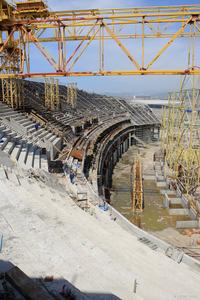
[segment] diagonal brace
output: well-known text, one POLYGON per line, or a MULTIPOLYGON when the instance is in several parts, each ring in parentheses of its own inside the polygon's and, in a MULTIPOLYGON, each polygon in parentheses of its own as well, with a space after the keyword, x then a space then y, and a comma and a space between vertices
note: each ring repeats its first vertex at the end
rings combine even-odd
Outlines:
POLYGON ((137 61, 135 59, 131 54, 128 49, 124 46, 115 34, 106 24, 106 23, 103 22, 102 24, 105 28, 108 33, 118 45, 127 56, 129 59, 134 65, 139 71, 141 68, 137 61))
POLYGON ((175 39, 183 33, 187 25, 190 23, 191 19, 191 17, 186 23, 181 26, 181 27, 173 36, 168 42, 158 53, 147 66, 146 69, 149 69, 160 56, 164 53, 175 40, 175 39))

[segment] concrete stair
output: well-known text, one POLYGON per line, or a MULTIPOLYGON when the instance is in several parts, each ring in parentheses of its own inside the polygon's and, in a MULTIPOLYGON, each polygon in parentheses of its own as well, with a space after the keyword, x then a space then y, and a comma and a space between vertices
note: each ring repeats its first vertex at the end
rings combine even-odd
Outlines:
POLYGON ((26 168, 26 164, 27 156, 28 149, 27 145, 23 145, 21 149, 20 154, 18 158, 18 161, 20 165, 24 168, 26 168))
POLYGON ((36 149, 36 147, 34 146, 29 146, 27 150, 26 165, 27 168, 32 168, 34 164, 34 157, 36 149))
POLYGON ((11 155, 10 155, 12 160, 16 162, 18 161, 19 156, 21 152, 22 144, 16 144, 13 150, 12 151, 11 155))
MULTIPOLYGON (((0 118, 3 117, 10 117, 12 121, 13 120, 19 124, 20 128, 25 128, 23 129, 27 134, 23 135, 23 139, 28 142, 40 147, 40 141, 41 139, 45 141, 50 141, 51 143, 56 140, 56 143, 58 146, 59 142, 57 135, 49 131, 42 127, 40 127, 36 132, 35 126, 35 122, 33 121, 24 113, 16 111, 9 107, 4 103, 3 104, 0 100, 0 118)), ((16 137, 15 136, 17 135, 17 131, 15 132, 9 128, 8 127, 9 125, 2 124, 1 126, 0 124, 0 134, 6 135, 10 135, 10 137, 16 137), (12 136, 11 135, 11 130, 12 132, 12 136)), ((58 151, 54 151, 55 156, 57 152, 58 151)))
POLYGON ((40 161, 40 168, 43 170, 48 172, 48 163, 47 156, 45 154, 41 154, 40 161))
POLYGON ((33 160, 33 167, 37 169, 40 169, 41 163, 41 151, 39 148, 35 150, 33 160))
POLYGON ((45 154, 41 154, 42 150, 35 145, 33 144, 28 143, 22 139, 22 137, 15 135, 16 136, 9 135, 9 132, 7 132, 8 135, 5 134, 5 131, 0 131, 0 150, 1 150, 9 155, 12 160, 16 162, 22 167, 26 169, 32 168, 43 169, 48 172, 48 164, 47 155, 45 154))
POLYGON ((54 158, 57 152, 57 148, 61 147, 60 138, 55 134, 41 127, 36 131, 35 126, 35 122, 28 118, 29 117, 25 113, 16 111, 9 107, 4 103, 0 101, 0 149, 9 155, 11 159, 17 163, 22 167, 26 169, 32 168, 41 169, 48 171, 48 163, 47 154, 42 154, 42 149, 46 141, 49 141, 48 146, 51 142, 55 146, 50 158, 54 158), (13 122, 12 126, 8 123, 3 123, 3 119, 1 120, 1 118, 10 117, 9 121, 13 122), (19 127, 18 133, 13 125, 17 123, 19 127), (22 132, 27 132, 25 133, 22 136, 22 132), (24 127, 23 131, 21 129, 24 127))
POLYGON ((15 146, 15 141, 9 141, 4 148, 3 151, 9 155, 11 154, 15 146))
POLYGON ((3 150, 4 150, 4 149, 8 143, 9 142, 9 138, 5 136, 1 139, 2 144, 1 142, 0 149, 3 150))

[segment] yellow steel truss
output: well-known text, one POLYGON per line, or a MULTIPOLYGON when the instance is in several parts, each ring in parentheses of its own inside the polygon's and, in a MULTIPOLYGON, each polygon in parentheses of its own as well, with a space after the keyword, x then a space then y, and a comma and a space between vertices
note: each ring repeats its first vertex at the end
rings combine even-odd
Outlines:
POLYGON ((200 5, 169 6, 147 7, 123 9, 81 10, 53 12, 49 11, 43 0, 18 1, 15 9, 4 1, 0 8, 0 55, 3 59, 4 63, 1 64, 0 73, 1 78, 17 76, 22 78, 26 77, 57 76, 108 76, 131 75, 171 75, 200 74, 200 69, 195 66, 192 68, 187 68, 187 57, 185 60, 185 64, 179 69, 174 68, 173 63, 171 67, 159 69, 156 64, 158 60, 165 62, 165 53, 179 38, 200 37, 200 5), (91 44, 95 45, 99 44, 95 51, 96 56, 95 61, 97 64, 96 70, 92 71, 86 65, 84 69, 77 63, 83 58, 91 44), (49 65, 49 72, 32 71, 32 66, 34 59, 34 54, 33 47, 36 47, 43 58, 49 65), (157 39, 167 40, 161 49, 157 49, 151 59, 147 53, 148 46, 146 40, 148 39, 152 40, 157 39), (129 60, 130 64, 126 69, 121 69, 117 67, 117 47, 123 54, 129 60), (106 46, 110 41, 116 46, 113 50, 113 55, 116 68, 114 70, 113 64, 109 67, 108 61, 112 60, 106 50, 106 46), (137 56, 133 49, 131 50, 128 44, 132 40, 134 45, 137 40, 141 40, 141 47, 137 52, 137 56), (56 46, 52 55, 47 49, 53 42, 56 46), (14 58, 15 64, 11 63, 14 58), (72 42, 70 47, 68 42, 72 42))

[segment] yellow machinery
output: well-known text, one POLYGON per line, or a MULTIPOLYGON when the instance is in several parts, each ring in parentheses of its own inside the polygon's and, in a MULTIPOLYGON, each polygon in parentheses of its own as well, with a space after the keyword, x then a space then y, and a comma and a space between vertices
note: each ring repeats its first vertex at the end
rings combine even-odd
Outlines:
POLYGON ((178 69, 174 67, 173 46, 179 38, 200 37, 200 5, 169 6, 129 8, 125 9, 100 9, 51 12, 43 0, 16 1, 16 5, 10 5, 4 0, 0 0, 0 78, 6 78, 21 77, 19 78, 50 76, 108 76, 131 75, 157 75, 200 74, 200 69, 196 67, 192 68, 187 68, 187 54, 185 58, 185 65, 178 69), (94 59, 93 70, 90 64, 84 64, 85 55, 92 59, 91 54, 88 50, 92 43, 96 48, 93 52, 94 59), (149 54, 149 45, 156 39, 163 40, 162 46, 154 49, 154 53, 149 54), (118 50, 127 60, 126 69, 116 65, 121 60, 118 56, 118 50), (170 55, 172 63, 169 67, 165 60, 165 54, 171 49, 170 55), (49 65, 49 71, 40 71, 39 66, 43 64, 49 65), (165 63, 165 68, 158 66, 158 62, 165 63), (107 50, 112 43, 112 55, 107 50))

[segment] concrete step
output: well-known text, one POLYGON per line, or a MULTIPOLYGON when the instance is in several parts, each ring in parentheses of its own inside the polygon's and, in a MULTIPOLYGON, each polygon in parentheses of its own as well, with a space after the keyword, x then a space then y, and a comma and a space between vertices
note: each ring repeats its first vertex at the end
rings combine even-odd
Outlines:
MULTIPOLYGON (((53 143, 57 138, 57 136, 53 134, 53 135, 49 140, 49 142, 53 143)), ((60 139, 59 137, 58 139, 60 139)))
POLYGON ((54 135, 52 132, 48 132, 48 133, 45 137, 46 140, 50 140, 54 135))
POLYGON ((189 214, 189 209, 179 208, 175 208, 177 209, 169 209, 169 215, 173 215, 188 216, 189 214))
POLYGON ((28 152, 28 148, 27 145, 24 145, 21 149, 20 154, 18 160, 19 164, 23 167, 27 166, 26 165, 26 161, 28 152))
POLYGON ((37 149, 34 154, 33 167, 39 169, 40 169, 41 163, 41 149, 37 149))
POLYGON ((9 135, 7 134, 11 133, 11 129, 10 129, 6 127, 5 128, 5 129, 1 131, 4 135, 9 135))
POLYGON ((21 124, 21 123, 26 121, 27 119, 25 115, 21 113, 18 113, 18 116, 14 118, 15 120, 21 124))
POLYGON ((18 135, 16 135, 10 139, 12 140, 10 141, 15 141, 16 143, 21 142, 25 142, 22 138, 22 136, 17 134, 18 135))
POLYGON ((5 136, 1 139, 2 143, 0 145, 0 149, 3 150, 4 150, 4 149, 8 143, 9 142, 9 138, 6 136, 5 136))
POLYGON ((13 110, 7 107, 3 108, 1 108, 0 111, 0 115, 6 114, 6 113, 11 111, 13 110))
POLYGON ((19 185, 19 182, 15 173, 16 172, 14 172, 7 170, 7 172, 8 180, 9 180, 16 184, 17 185, 19 185))
POLYGON ((29 124, 24 125, 23 123, 23 125, 27 130, 30 134, 30 132, 31 129, 36 129, 34 128, 34 124, 29 122, 29 124))
POLYGON ((23 117, 21 116, 22 117, 18 119, 17 122, 21 124, 22 125, 26 124, 28 121, 29 123, 29 121, 25 115, 23 117))
POLYGON ((7 104, 3 103, 5 102, 0 101, 0 108, 8 107, 7 104))
POLYGON ((14 131, 11 131, 8 135, 11 139, 15 138, 17 135, 18 134, 14 131))
POLYGON ((41 154, 41 169, 48 172, 48 163, 46 154, 41 154))
POLYGON ((41 128, 36 131, 36 130, 34 127, 33 130, 34 134, 31 135, 35 138, 36 138, 43 132, 44 128, 41 128))
POLYGON ((16 120, 16 119, 19 115, 19 113, 15 111, 14 111, 12 115, 10 115, 11 118, 15 120, 16 120))
POLYGON ((0 125, 0 131, 4 130, 5 129, 5 125, 0 125))
POLYGON ((49 132, 48 131, 44 129, 44 130, 41 134, 36 137, 39 139, 46 139, 46 135, 47 136, 49 132))
POLYGON ((3 151, 9 155, 11 154, 15 146, 15 142, 13 141, 9 141, 5 147, 4 147, 3 151))
POLYGON ((20 124, 24 126, 26 128, 28 128, 26 129, 33 127, 34 126, 33 122, 29 121, 31 120, 26 120, 25 122, 21 123, 20 124), (31 126, 31 127, 30 127, 30 126, 31 126))
POLYGON ((176 228, 178 229, 195 228, 199 228, 199 221, 197 220, 189 220, 187 221, 177 221, 176 224, 176 228))
POLYGON ((16 116, 17 113, 16 112, 11 110, 12 111, 9 110, 7 111, 2 111, 4 112, 0 111, 0 117, 9 117, 16 116))
POLYGON ((57 145, 58 150, 60 147, 58 145, 61 140, 61 138, 56 136, 56 137, 53 141, 53 145, 57 145))
POLYGON ((34 125, 33 127, 28 130, 28 133, 34 136, 33 132, 34 133, 36 133, 36 130, 34 125))
POLYGON ((171 205, 182 205, 182 201, 181 198, 169 198, 169 201, 171 205))
POLYGON ((6 180, 7 178, 4 170, 1 166, 0 171, 0 182, 2 180, 6 180))
POLYGON ((34 146, 30 146, 28 149, 27 154, 26 163, 26 167, 28 168, 32 168, 33 166, 34 156, 35 152, 35 148, 34 146))
POLYGON ((19 156, 21 151, 22 145, 23 144, 16 144, 11 154, 11 159, 15 161, 18 161, 19 156))

